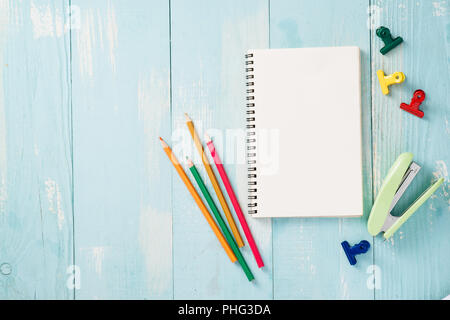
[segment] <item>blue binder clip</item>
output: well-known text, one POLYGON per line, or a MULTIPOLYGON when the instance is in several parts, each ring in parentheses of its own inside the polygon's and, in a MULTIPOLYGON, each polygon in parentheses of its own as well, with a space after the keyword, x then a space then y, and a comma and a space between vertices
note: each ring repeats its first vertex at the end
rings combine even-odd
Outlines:
POLYGON ((343 241, 341 244, 346 255, 349 261, 350 265, 355 265, 357 262, 355 256, 359 254, 365 253, 369 250, 370 246, 369 242, 365 240, 362 240, 361 242, 353 246, 350 246, 350 245, 347 241, 343 241))

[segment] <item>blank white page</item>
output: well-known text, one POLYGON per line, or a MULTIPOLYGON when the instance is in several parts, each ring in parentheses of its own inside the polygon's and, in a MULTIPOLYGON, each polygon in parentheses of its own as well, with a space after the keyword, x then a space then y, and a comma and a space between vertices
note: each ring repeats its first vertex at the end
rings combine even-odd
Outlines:
POLYGON ((358 47, 330 47, 324 48, 275 49, 251 50, 254 71, 248 73, 254 75, 254 92, 248 95, 254 97, 256 136, 257 212, 253 217, 336 217, 361 216, 363 212, 361 128, 361 97, 360 52, 358 47))

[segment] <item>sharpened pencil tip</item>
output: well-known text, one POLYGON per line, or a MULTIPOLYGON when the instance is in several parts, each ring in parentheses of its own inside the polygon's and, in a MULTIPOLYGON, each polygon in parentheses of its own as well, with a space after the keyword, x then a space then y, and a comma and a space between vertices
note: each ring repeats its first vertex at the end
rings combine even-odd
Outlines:
POLYGON ((206 142, 207 143, 212 141, 210 137, 206 132, 204 135, 204 138, 206 142))
POLYGON ((166 142, 160 137, 159 138, 163 147, 164 148, 168 148, 168 146, 166 142))
POLYGON ((183 114, 185 115, 185 118, 187 122, 191 122, 192 120, 188 115, 187 113, 183 114))
POLYGON ((193 166, 194 164, 193 163, 187 156, 186 159, 186 160, 188 168, 194 167, 193 166))

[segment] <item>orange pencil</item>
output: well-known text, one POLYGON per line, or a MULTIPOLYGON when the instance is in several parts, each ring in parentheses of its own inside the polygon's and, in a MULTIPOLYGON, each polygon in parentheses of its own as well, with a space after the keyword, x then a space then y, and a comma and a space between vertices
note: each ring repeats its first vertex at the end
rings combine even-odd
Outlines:
POLYGON ((217 225, 206 207, 187 176, 183 169, 181 165, 178 161, 170 148, 160 136, 160 140, 163 148, 176 170, 200 209, 221 244, 233 264, 237 259, 226 240, 220 231, 217 225))
POLYGON ((206 155, 203 148, 201 141, 198 136, 193 123, 189 116, 185 112, 186 123, 195 145, 199 153, 207 173, 224 212, 229 225, 232 232, 234 236, 239 248, 243 247, 244 243, 237 227, 227 203, 223 194, 221 190, 220 186, 206 155))

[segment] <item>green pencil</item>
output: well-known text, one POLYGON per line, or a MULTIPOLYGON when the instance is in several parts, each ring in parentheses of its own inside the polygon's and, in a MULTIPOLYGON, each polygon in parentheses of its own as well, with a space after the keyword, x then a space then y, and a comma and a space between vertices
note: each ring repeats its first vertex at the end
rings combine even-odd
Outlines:
POLYGON ((254 277, 246 262, 229 230, 222 217, 209 192, 206 187, 198 171, 192 161, 188 159, 188 167, 190 170, 203 194, 221 229, 231 248, 236 256, 246 275, 249 281, 253 281, 254 277))

